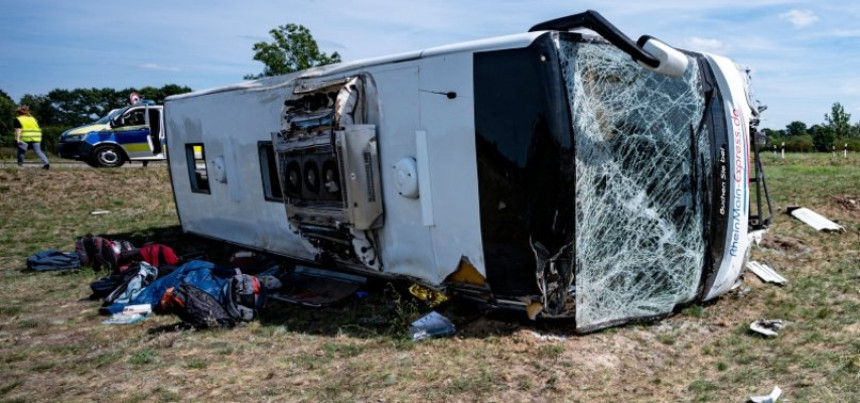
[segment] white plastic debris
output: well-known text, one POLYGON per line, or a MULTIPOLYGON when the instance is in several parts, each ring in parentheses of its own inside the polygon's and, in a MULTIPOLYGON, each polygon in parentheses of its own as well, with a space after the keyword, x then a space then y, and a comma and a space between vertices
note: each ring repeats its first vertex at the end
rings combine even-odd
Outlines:
POLYGON ((149 314, 152 310, 152 305, 148 304, 139 304, 137 305, 129 305, 123 308, 123 313, 128 314, 149 314))
POLYGON ((782 392, 781 388, 779 386, 775 386, 771 393, 765 396, 754 396, 750 397, 749 401, 755 403, 775 403, 780 396, 782 392))
POLYGON ((91 215, 105 215, 110 213, 110 211, 106 210, 95 210, 90 212, 91 215))
POLYGON ((149 313, 145 314, 137 313, 132 313, 121 312, 113 314, 109 319, 102 321, 103 324, 131 324, 136 323, 144 319, 150 315, 149 313))
POLYGON ((748 236, 750 243, 758 246, 761 242, 763 238, 763 237, 768 231, 768 229, 759 229, 761 230, 757 230, 749 232, 748 236))
POLYGON ((772 268, 766 264, 755 261, 747 261, 746 267, 759 277, 762 281, 772 283, 779 285, 783 285, 787 283, 787 279, 786 279, 779 274, 772 268))
POLYGON ((750 325, 750 329, 754 332, 758 333, 767 337, 776 337, 779 331, 785 327, 785 322, 782 320, 757 320, 750 325))
POLYGON ((413 322, 410 327, 409 332, 413 341, 420 341, 432 338, 439 337, 449 336, 455 333, 455 326, 449 319, 435 311, 433 311, 413 322))
POLYGON ((801 208, 790 209, 789 213, 794 217, 812 227, 818 231, 844 231, 844 227, 833 222, 808 208, 800 207, 801 208))
POLYGON ((544 335, 534 331, 530 331, 533 337, 534 337, 539 340, 544 341, 551 341, 556 342, 565 341, 568 339, 567 338, 563 336, 551 335, 544 335))

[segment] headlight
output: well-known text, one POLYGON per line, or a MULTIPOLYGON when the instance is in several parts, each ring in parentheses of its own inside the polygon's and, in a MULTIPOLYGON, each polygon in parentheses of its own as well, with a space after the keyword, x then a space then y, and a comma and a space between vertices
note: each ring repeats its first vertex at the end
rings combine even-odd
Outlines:
POLYGON ((83 137, 83 135, 67 135, 65 134, 61 136, 61 141, 64 142, 75 142, 80 141, 83 137))

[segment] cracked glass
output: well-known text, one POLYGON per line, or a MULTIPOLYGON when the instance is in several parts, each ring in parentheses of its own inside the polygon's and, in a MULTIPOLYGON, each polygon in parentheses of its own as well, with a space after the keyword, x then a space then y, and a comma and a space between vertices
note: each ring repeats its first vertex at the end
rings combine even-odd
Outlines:
POLYGON ((670 313, 677 304, 692 301, 701 282, 707 242, 703 234, 704 192, 700 191, 709 177, 709 135, 702 121, 706 107, 698 65, 692 57, 684 75, 678 78, 663 76, 641 67, 622 51, 602 42, 576 42, 559 38, 557 44, 571 112, 575 144, 576 187, 575 198, 575 291, 577 329, 590 331, 639 318, 652 318, 670 313))

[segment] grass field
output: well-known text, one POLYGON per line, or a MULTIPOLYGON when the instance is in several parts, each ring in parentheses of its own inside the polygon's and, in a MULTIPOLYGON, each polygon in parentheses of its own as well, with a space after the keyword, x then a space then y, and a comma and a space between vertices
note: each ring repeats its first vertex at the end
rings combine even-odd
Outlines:
POLYGON ((134 325, 101 325, 97 301, 87 300, 89 283, 103 274, 86 270, 65 274, 23 272, 26 256, 46 248, 72 249, 75 237, 90 232, 135 242, 156 240, 175 246, 180 253, 206 249, 217 261, 228 253, 223 246, 184 235, 179 231, 165 165, 110 170, 55 168, 48 170, 0 168, 0 401, 168 401, 172 400, 375 401, 744 401, 751 395, 767 394, 777 384, 784 390, 784 400, 860 402, 860 156, 844 159, 821 153, 779 158, 768 154, 765 161, 776 221, 760 246, 751 251, 753 259, 770 262, 789 282, 784 288, 762 283, 749 273, 739 291, 702 306, 692 306, 667 319, 651 324, 616 328, 577 337, 566 322, 530 322, 517 315, 498 312, 485 314, 466 304, 451 303, 443 310, 459 327, 455 337, 413 343, 406 338, 406 325, 425 310, 396 284, 373 283, 366 298, 354 298, 330 308, 314 309, 273 304, 260 320, 229 331, 195 331, 183 328, 173 316, 155 316, 134 325), (806 206, 842 224, 848 231, 836 234, 819 233, 784 214, 787 206, 806 206), (789 323, 777 338, 765 339, 746 330, 750 322, 759 318, 784 319, 789 323), (109 210, 109 215, 90 215, 93 210, 109 210))

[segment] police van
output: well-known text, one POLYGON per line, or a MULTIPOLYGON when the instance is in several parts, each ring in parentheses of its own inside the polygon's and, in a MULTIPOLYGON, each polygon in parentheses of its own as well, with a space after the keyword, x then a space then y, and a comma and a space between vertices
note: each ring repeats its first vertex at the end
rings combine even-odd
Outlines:
POLYGON ((157 105, 150 101, 144 101, 113 111, 92 124, 71 129, 61 134, 58 145, 58 155, 62 158, 80 160, 94 167, 118 167, 129 161, 142 161, 144 165, 151 161, 164 160, 166 151, 163 124, 163 106, 157 105))

